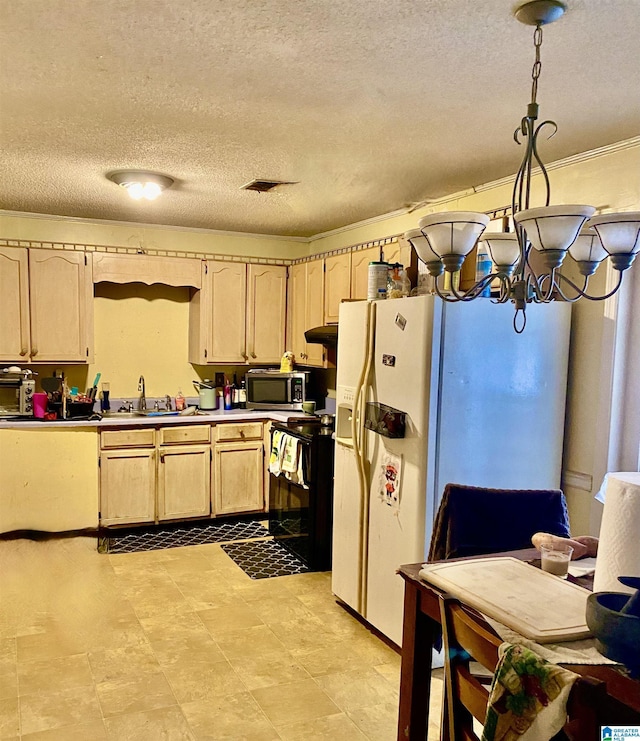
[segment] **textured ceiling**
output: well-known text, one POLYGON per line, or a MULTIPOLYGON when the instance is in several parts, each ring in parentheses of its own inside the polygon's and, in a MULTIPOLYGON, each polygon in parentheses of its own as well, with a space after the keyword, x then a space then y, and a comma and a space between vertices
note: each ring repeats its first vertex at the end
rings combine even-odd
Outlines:
MULTIPOLYGON (((0 209, 279 235, 310 236, 514 173, 522 154, 511 138, 529 100, 533 29, 515 22, 509 0, 158 0, 0 0, 0 209), (104 176, 111 170, 149 169, 170 175, 177 182, 156 202, 136 202, 104 176), (298 182, 266 194, 239 190, 252 177, 298 182)), ((558 121, 559 133, 540 147, 545 162, 635 136, 640 132, 640 0, 568 0, 569 10, 561 21, 545 29, 539 97, 542 116, 558 121)))

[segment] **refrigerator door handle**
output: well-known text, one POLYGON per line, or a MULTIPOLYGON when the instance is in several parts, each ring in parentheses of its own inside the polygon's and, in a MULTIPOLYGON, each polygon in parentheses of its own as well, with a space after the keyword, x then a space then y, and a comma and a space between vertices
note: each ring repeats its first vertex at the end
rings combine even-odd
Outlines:
POLYGON ((367 340, 365 357, 354 395, 354 405, 352 421, 352 433, 359 486, 359 502, 360 506, 358 526, 359 534, 358 585, 358 612, 366 619, 367 588, 366 567, 368 560, 369 502, 369 484, 366 476, 363 445, 364 441, 364 416, 365 402, 373 360, 375 336, 375 305, 372 301, 368 305, 366 325, 366 334, 367 340))

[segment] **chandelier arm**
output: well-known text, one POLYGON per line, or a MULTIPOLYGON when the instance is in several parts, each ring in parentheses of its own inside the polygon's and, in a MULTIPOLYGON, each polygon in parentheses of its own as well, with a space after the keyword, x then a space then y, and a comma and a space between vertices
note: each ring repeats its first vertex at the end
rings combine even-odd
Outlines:
POLYGON ((553 293, 557 286, 555 267, 550 273, 545 273, 537 278, 539 288, 541 293, 540 300, 543 303, 551 302, 553 293), (545 283, 547 283, 547 287, 546 290, 544 289, 545 283))
POLYGON ((507 302, 512 298, 513 284, 512 280, 510 276, 501 274, 499 273, 497 277, 500 281, 500 295, 492 301, 495 303, 501 304, 507 302))
POLYGON ((498 274, 490 273, 477 282, 464 293, 459 293, 452 283, 452 292, 458 301, 469 301, 474 299, 481 294, 484 289, 488 286, 497 275, 498 274))
MULTIPOLYGON (((592 301, 596 301, 605 300, 613 296, 619 289, 622 283, 623 277, 623 272, 619 271, 617 283, 614 288, 606 294, 598 296, 590 295, 586 293, 588 278, 585 279, 584 289, 580 289, 575 283, 565 276, 559 273, 559 277, 565 282, 569 284, 579 295, 573 300, 577 300, 579 298, 585 298, 592 301)), ((558 286, 560 293, 564 297, 558 286)), ((570 301, 572 299, 564 299, 570 301)))
POLYGON ((443 293, 438 283, 438 278, 434 278, 434 287, 438 296, 445 301, 452 302, 468 302, 473 300, 478 297, 487 286, 491 283, 493 279, 498 278, 502 281, 503 277, 498 273, 491 273, 483 278, 463 293, 459 292, 452 283, 451 288, 451 294, 443 293))
POLYGON ((445 293, 443 293, 438 283, 439 276, 434 277, 434 289, 439 298, 446 302, 457 303, 458 299, 452 297, 445 293))
POLYGON ((545 205, 548 206, 550 201, 550 182, 546 167, 544 165, 539 155, 537 148, 537 139, 542 129, 548 125, 553 127, 553 132, 546 138, 551 139, 557 132, 558 128, 556 123, 551 120, 545 120, 538 125, 533 134, 532 141, 532 154, 544 178, 545 184, 545 190, 546 194, 545 205))
POLYGON ((522 334, 526 326, 526 315, 525 308, 517 308, 514 314, 513 321, 513 327, 514 331, 518 334, 522 334), (521 317, 521 324, 518 323, 518 318, 521 317))

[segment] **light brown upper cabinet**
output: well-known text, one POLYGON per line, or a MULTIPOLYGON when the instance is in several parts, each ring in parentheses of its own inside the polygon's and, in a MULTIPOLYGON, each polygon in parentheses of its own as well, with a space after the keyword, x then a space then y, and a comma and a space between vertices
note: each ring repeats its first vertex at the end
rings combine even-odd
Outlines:
POLYGON ((287 349, 294 352, 296 364, 318 367, 326 367, 326 353, 323 346, 315 343, 307 343, 304 334, 307 330, 324 324, 324 260, 313 260, 309 262, 294 265, 290 268, 289 277, 288 332, 287 349))
POLYGON ((93 288, 91 272, 91 254, 79 252, 15 248, 0 248, 0 314, 2 318, 0 330, 0 360, 22 362, 53 362, 84 363, 91 362, 93 353, 93 288))
POLYGON ((29 293, 28 270, 28 257, 26 249, 0 247, 0 361, 29 361, 30 355, 29 293))
MULTIPOLYGON (((366 299, 368 292, 368 269, 369 263, 379 261, 381 256, 381 249, 378 245, 364 249, 353 251, 351 255, 351 299, 366 299)), ((391 263, 401 263, 405 269, 410 267, 411 249, 408 243, 401 243, 397 241, 385 245, 382 249, 385 262, 391 263)))
POLYGON ((411 255, 411 246, 404 240, 401 242, 397 241, 384 246, 384 253, 385 261, 392 264, 395 263, 401 263, 405 269, 410 267, 411 255))
POLYGON ((324 324, 338 323, 339 307, 342 300, 350 298, 351 269, 351 252, 334 255, 325 258, 324 310, 324 324))
POLYGON ((247 274, 246 350, 248 357, 248 362, 254 364, 279 363, 285 349, 286 305, 287 271, 285 266, 249 264, 247 274))
POLYGON ((377 246, 351 252, 351 299, 367 299, 368 289, 368 267, 370 262, 380 260, 380 248, 377 246))
POLYGON ((259 364, 279 362, 284 350, 285 313, 286 301, 286 267, 205 260, 202 264, 202 288, 192 296, 190 310, 189 362, 197 364, 219 363, 230 364, 254 363, 259 364))

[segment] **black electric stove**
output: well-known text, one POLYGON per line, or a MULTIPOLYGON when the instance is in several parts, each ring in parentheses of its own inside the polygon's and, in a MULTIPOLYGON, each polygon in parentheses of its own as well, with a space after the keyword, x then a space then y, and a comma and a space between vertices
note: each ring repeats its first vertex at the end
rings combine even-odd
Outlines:
POLYGON ((293 419, 286 423, 273 423, 272 428, 272 439, 274 430, 285 432, 298 440, 302 464, 303 482, 294 481, 281 474, 277 476, 270 474, 269 498, 269 530, 276 540, 299 558, 313 571, 322 571, 331 569, 331 552, 333 501, 333 476, 334 444, 332 427, 321 425, 319 420, 293 419))

